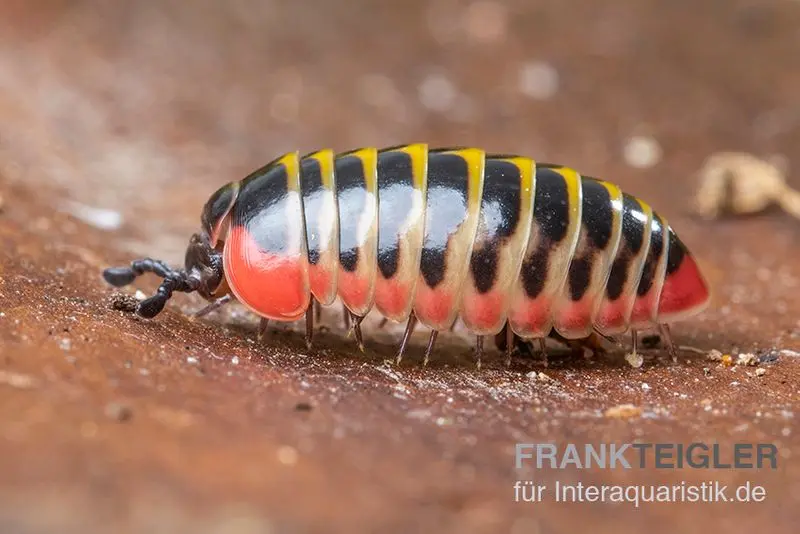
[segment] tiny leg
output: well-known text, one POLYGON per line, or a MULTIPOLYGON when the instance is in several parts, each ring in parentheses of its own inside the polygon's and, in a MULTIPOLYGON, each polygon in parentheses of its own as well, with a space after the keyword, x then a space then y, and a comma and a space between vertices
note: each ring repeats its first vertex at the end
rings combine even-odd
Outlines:
POLYGON ((481 362, 484 351, 484 336, 480 335, 476 337, 476 348, 475 352, 476 364, 477 369, 481 369, 481 362))
POLYGON ((548 369, 549 363, 547 349, 545 339, 541 336, 538 341, 540 356, 543 362, 543 366, 548 369))
POLYGON ((638 337, 638 331, 634 329, 631 330, 632 348, 632 354, 635 356, 639 355, 638 354, 638 346, 639 342, 638 337))
POLYGON ((378 328, 381 329, 385 327, 389 320, 388 318, 384 317, 384 319, 383 317, 378 325, 378 328))
POLYGON ((347 332, 348 331, 350 330, 350 317, 351 313, 350 312, 344 304, 342 306, 343 318, 344 328, 347 332))
POLYGON ((314 323, 315 307, 313 303, 306 311, 305 336, 305 340, 307 348, 310 349, 312 348, 314 323))
POLYGON ((206 305, 205 307, 194 313, 194 318, 199 318, 204 316, 222 307, 226 304, 232 300, 230 293, 213 301, 206 305))
POLYGON ((672 339, 671 333, 669 325, 665 324, 660 324, 659 327, 661 333, 667 346, 669 353, 673 361, 673 363, 677 363, 678 360, 676 348, 672 339))
POLYGON ((514 346, 514 339, 515 335, 509 324, 507 323, 505 328, 506 330, 506 337, 505 360, 505 366, 508 367, 511 365, 512 359, 512 354, 514 346))
POLYGON ((432 330, 430 335, 429 340, 424 357, 423 366, 427 366, 429 362, 430 356, 431 353, 435 344, 436 339, 438 335, 438 330, 432 330))
POLYGON ((264 337, 266 335, 269 324, 269 319, 261 318, 259 325, 257 338, 260 342, 264 337))
POLYGON ((353 331, 356 342, 359 349, 362 353, 366 350, 363 342, 363 337, 360 325, 363 319, 363 317, 356 316, 355 314, 350 314, 352 315, 351 319, 353 327, 353 331))
POLYGON ((415 327, 417 321, 416 316, 412 313, 408 319, 406 327, 398 352, 396 359, 396 364, 399 365, 402 359, 411 335, 415 327))

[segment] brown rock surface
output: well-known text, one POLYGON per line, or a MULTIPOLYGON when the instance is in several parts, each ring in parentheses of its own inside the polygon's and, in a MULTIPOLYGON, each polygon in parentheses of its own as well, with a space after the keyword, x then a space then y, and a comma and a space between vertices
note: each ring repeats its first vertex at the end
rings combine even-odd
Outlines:
MULTIPOLYGON (((725 149, 786 157, 792 186, 798 188, 800 95, 800 3, 784 1, 711 2, 636 0, 614 2, 368 1, 169 2, 7 2, 0 7, 0 464, 0 532, 553 532, 795 532, 800 515, 800 432, 796 423, 800 377, 800 314, 800 225, 780 212, 704 223, 689 214, 695 171, 710 153, 725 149), (310 353, 292 329, 279 329, 257 346, 253 319, 237 310, 194 321, 185 316, 202 303, 180 294, 156 321, 139 320, 119 309, 126 303, 99 278, 101 268, 147 254, 178 263, 208 193, 286 150, 392 144, 415 140, 438 144, 473 144, 572 165, 589 174, 606 177, 655 204, 695 252, 716 292, 711 308, 696 320, 672 329, 679 343, 701 349, 778 355, 777 361, 755 367, 727 365, 687 351, 674 366, 661 350, 650 350, 641 370, 628 366, 621 351, 593 360, 558 359, 546 370, 536 361, 518 360, 507 370, 497 355, 476 371, 463 335, 445 336, 431 368, 420 368, 420 340, 400 369, 387 364, 398 329, 368 331, 368 354, 357 354, 336 323, 338 310, 325 315, 331 330, 310 353), (515 442, 592 443, 633 441, 771 442, 780 450, 777 470, 514 470, 515 442), (768 490, 763 503, 617 504, 513 503, 517 479, 542 483, 671 484, 716 480, 731 487, 749 481, 768 490)), ((144 278, 137 287, 152 292, 155 281, 144 278)))

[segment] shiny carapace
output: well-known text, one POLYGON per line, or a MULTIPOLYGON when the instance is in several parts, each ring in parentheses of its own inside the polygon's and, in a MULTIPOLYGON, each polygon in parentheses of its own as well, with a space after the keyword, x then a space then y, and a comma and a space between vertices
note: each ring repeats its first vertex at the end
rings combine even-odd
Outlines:
POLYGON ((477 148, 430 148, 422 143, 381 149, 365 148, 339 154, 324 149, 301 157, 298 153, 288 153, 242 179, 217 189, 202 210, 201 231, 191 238, 184 269, 174 270, 152 259, 137 260, 128 267, 105 270, 106 281, 117 286, 128 284, 139 274, 152 271, 165 278, 156 295, 142 302, 137 312, 150 318, 160 312, 173 291, 197 291, 216 306, 234 298, 266 321, 294 321, 307 316, 307 339, 310 344, 314 318, 313 302, 329 306, 338 296, 349 315, 360 344, 360 320, 373 309, 392 321, 408 321, 399 357, 416 323, 432 329, 426 360, 437 332, 449 329, 458 317, 478 339, 479 352, 487 335, 523 340, 543 339, 552 333, 568 340, 625 333, 651 327, 659 327, 702 311, 709 299, 708 287, 691 255, 666 220, 643 201, 625 193, 611 183, 585 176, 565 166, 539 163, 522 156, 489 154, 477 148))

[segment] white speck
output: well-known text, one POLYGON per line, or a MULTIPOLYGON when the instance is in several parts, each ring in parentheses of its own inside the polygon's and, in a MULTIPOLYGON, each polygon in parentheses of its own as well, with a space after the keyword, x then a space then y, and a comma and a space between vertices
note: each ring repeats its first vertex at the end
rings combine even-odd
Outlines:
POLYGON ((660 146, 654 138, 647 136, 633 136, 625 144, 623 153, 625 161, 632 167, 644 169, 652 167, 660 161, 662 155, 662 151, 660 146))
POLYGON ((67 351, 71 349, 71 340, 68 338, 61 338, 59 341, 59 348, 65 351, 67 351))
POLYGON ((139 374, 142 376, 147 376, 151 373, 150 372, 148 369, 142 368, 140 369, 139 370, 139 374))
POLYGON ((199 361, 197 357, 193 356, 189 356, 186 358, 186 362, 189 364, 194 365, 198 363, 199 361))
POLYGON ((145 293, 144 293, 140 290, 136 290, 134 297, 138 300, 141 301, 145 300, 147 297, 145 293))
POLYGON ((418 93, 420 101, 423 106, 434 111, 444 112, 448 110, 454 105, 457 94, 454 84, 446 77, 440 74, 433 74, 424 79, 418 87, 418 93))
POLYGON ((766 374, 766 369, 762 368, 758 368, 755 372, 756 376, 762 376, 766 374))
POLYGON ((290 446, 283 446, 278 449, 277 454, 278 461, 282 464, 291 466, 296 464, 298 460, 298 453, 296 449, 290 446))
POLYGON ((231 358, 231 362, 233 365, 237 365, 239 364, 239 360, 238 356, 235 356, 231 358))
POLYGON ((652 388, 651 387, 648 383, 642 383, 641 386, 642 390, 647 391, 648 391, 652 388))
POLYGON ((508 14, 508 10, 504 5, 499 2, 487 0, 478 0, 470 4, 464 12, 463 26, 468 36, 475 41, 486 43, 499 40, 507 33, 508 14))
POLYGON ((732 386, 734 386, 734 387, 739 385, 739 382, 737 381, 733 381, 729 384, 732 386))
POLYGON ((116 230, 122 225, 123 219, 121 214, 114 210, 94 207, 71 201, 63 203, 63 209, 75 217, 86 223, 103 230, 116 230))
POLYGON ((782 434, 785 438, 786 437, 790 436, 791 432, 791 429, 788 427, 784 427, 782 430, 782 434))
POLYGON ((519 89, 525 96, 540 100, 545 100, 553 97, 557 93, 559 82, 559 77, 558 73, 554 67, 548 63, 540 61, 536 61, 525 64, 520 68, 518 81, 519 89))
POLYGON ((5 313, 4 312, 0 312, 0 318, 5 317, 5 313))

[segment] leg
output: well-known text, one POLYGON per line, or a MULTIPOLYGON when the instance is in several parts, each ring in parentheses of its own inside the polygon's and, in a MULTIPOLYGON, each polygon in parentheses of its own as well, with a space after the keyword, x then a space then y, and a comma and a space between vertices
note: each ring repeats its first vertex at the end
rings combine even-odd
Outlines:
POLYGON ((349 311, 343 303, 342 307, 343 317, 344 327, 346 331, 350 331, 350 315, 351 315, 349 311))
POLYGON ((226 304, 232 300, 230 293, 213 301, 200 310, 194 313, 194 318, 199 318, 204 316, 222 307, 226 304))
POLYGON ((511 365, 512 358, 511 358, 514 346, 514 341, 515 335, 509 324, 507 322, 505 329, 506 342, 505 357, 505 366, 508 367, 511 365))
POLYGON ((307 348, 311 349, 312 347, 315 307, 316 300, 312 300, 312 305, 308 308, 306 312, 305 335, 305 340, 307 348))
POLYGON ((631 330, 632 346, 632 353, 635 357, 638 353, 638 331, 634 329, 631 330))
POLYGON ((659 327, 661 333, 668 348, 668 352, 672 358, 674 364, 678 361, 676 348, 673 342, 669 325, 665 324, 660 324, 659 327))
POLYGON ((389 319, 385 317, 383 318, 382 318, 378 326, 379 329, 381 329, 385 327, 389 320, 389 319))
POLYGON ((476 336, 476 349, 475 353, 477 370, 481 368, 481 360, 483 355, 484 349, 484 336, 476 336))
POLYGON ((408 342, 417 322, 416 316, 412 312, 408 319, 406 327, 396 359, 396 364, 399 365, 401 361, 407 346, 408 342))
POLYGON ((549 368, 549 363, 547 351, 545 338, 541 337, 538 340, 540 355, 542 359, 544 368, 549 368))
POLYGON ((320 322, 321 321, 322 311, 322 306, 319 301, 318 302, 315 298, 313 301, 313 305, 315 314, 315 318, 316 322, 320 322))
POLYGON ((351 318, 353 326, 353 330, 357 345, 362 354, 365 350, 362 333, 360 326, 363 319, 363 317, 356 316, 355 314, 351 314, 351 318))
POLYGON ((423 366, 427 366, 429 361, 430 355, 434 346, 436 339, 438 335, 438 330, 432 330, 430 336, 429 340, 424 357, 423 366))
POLYGON ((264 337, 266 335, 269 324, 269 319, 261 318, 259 325, 257 337, 258 341, 261 341, 264 337))

